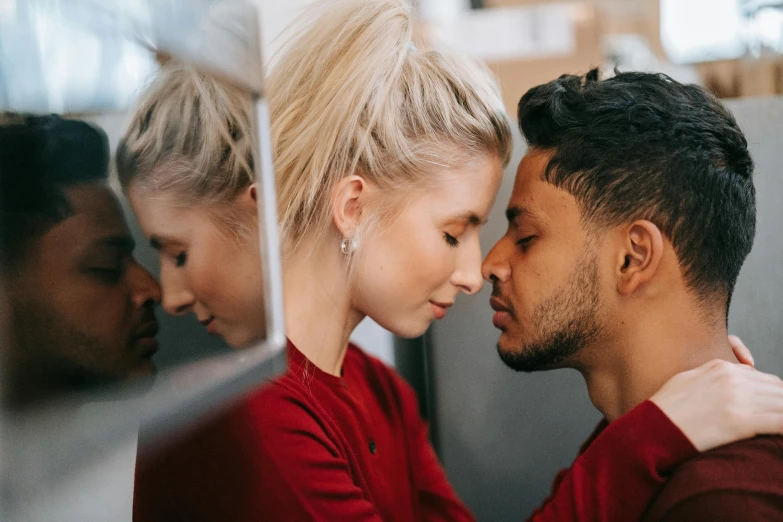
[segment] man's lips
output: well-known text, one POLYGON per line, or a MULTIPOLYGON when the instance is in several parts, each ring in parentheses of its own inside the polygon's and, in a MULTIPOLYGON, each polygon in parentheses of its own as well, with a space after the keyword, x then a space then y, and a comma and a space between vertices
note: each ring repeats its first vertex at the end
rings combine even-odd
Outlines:
POLYGON ((142 350, 142 356, 146 358, 152 357, 158 350, 158 343, 156 337, 159 330, 159 326, 156 320, 154 319, 145 323, 135 331, 133 337, 136 345, 140 346, 142 350))
POLYGON ((513 315, 510 307, 505 304, 498 297, 494 296, 490 298, 490 306, 495 312, 492 319, 493 325, 497 328, 503 330, 508 327, 508 326, 513 319, 513 315))
POLYGON ((511 313, 511 308, 503 303, 498 297, 494 296, 490 298, 490 304, 491 308, 497 312, 504 312, 511 313))

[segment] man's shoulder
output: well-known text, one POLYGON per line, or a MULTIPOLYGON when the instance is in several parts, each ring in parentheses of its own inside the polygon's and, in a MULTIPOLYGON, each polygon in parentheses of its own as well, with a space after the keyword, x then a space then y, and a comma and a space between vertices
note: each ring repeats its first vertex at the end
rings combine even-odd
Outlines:
POLYGON ((732 502, 741 497, 770 498, 783 505, 783 436, 760 436, 720 447, 703 453, 681 465, 674 471, 650 506, 645 520, 659 520, 676 506, 699 499, 703 502, 712 502, 717 499, 732 499, 732 502))
POLYGON ((783 471, 783 436, 761 436, 733 443, 702 453, 678 467, 673 474, 667 485, 671 482, 687 482, 695 486, 708 487, 713 484, 717 485, 734 484, 744 481, 755 481, 771 475, 779 476, 783 471))

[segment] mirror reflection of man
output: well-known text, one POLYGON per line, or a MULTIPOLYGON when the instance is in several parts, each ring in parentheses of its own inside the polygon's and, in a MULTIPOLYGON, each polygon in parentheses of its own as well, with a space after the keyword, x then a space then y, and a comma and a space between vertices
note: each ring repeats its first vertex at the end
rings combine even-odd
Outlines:
POLYGON ((160 300, 160 289, 156 281, 132 256, 134 244, 117 198, 106 185, 109 148, 104 132, 86 123, 53 116, 29 116, 0 114, 0 283, 6 300, 7 322, 2 342, 4 398, 5 405, 14 409, 66 392, 85 390, 104 383, 151 375, 155 369, 150 357, 157 351, 157 323, 153 310, 160 300))

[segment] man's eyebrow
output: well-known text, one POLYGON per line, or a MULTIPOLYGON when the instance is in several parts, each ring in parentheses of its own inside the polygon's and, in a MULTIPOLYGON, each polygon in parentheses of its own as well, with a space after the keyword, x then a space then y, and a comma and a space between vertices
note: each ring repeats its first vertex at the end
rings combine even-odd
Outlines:
POLYGON ((117 248, 127 252, 132 252, 135 248, 136 244, 133 238, 129 236, 110 236, 99 240, 94 243, 98 246, 105 246, 117 248))
POLYGON ((505 213, 507 219, 509 223, 514 224, 518 219, 518 218, 532 215, 532 213, 527 209, 523 207, 515 205, 512 205, 506 209, 505 213))
POLYGON ((180 247, 185 248, 181 241, 165 236, 154 234, 149 237, 149 245, 154 249, 158 251, 162 250, 165 247, 180 247))

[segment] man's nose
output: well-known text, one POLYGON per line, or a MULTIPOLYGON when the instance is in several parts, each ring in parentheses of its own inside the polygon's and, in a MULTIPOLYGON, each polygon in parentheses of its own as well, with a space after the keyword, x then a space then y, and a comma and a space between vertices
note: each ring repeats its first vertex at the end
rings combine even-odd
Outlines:
POLYGON ((507 281, 510 277, 511 273, 510 263, 508 261, 509 255, 507 241, 504 237, 490 250, 482 265, 482 274, 485 280, 494 284, 507 281))
POLYGON ((162 298, 160 285, 150 273, 139 264, 134 262, 129 269, 133 273, 129 274, 133 282, 132 300, 136 307, 153 307, 160 303, 162 298))

